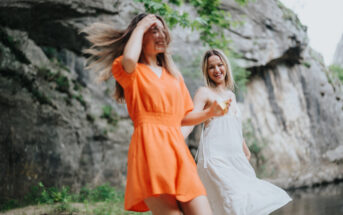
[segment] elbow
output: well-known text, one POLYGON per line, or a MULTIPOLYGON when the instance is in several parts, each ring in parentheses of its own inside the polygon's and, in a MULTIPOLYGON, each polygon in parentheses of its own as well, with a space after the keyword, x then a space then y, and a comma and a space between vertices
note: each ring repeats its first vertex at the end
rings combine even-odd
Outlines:
POLYGON ((187 120, 183 119, 181 121, 181 126, 187 126, 187 120))
POLYGON ((121 65, 122 64, 124 68, 124 70, 128 73, 132 73, 134 70, 135 66, 137 62, 132 58, 128 56, 126 56, 124 55, 122 59, 121 65))

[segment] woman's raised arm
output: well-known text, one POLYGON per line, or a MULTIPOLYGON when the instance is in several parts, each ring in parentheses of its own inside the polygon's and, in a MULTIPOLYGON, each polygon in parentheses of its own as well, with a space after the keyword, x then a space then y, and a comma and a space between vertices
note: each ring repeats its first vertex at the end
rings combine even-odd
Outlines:
POLYGON ((143 18, 137 25, 137 26, 132 33, 124 49, 122 63, 124 69, 127 73, 131 73, 133 72, 138 61, 142 50, 143 38, 145 32, 152 26, 156 24, 158 19, 157 19, 155 15, 150 14, 143 18))

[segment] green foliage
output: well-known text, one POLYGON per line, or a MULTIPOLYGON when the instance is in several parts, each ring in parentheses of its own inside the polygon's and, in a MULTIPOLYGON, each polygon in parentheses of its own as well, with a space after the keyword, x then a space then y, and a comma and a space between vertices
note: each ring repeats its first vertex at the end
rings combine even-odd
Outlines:
POLYGON ((52 47, 42 47, 42 49, 46 56, 51 60, 58 57, 58 52, 56 48, 52 47))
POLYGON ((109 105, 107 105, 103 107, 103 115, 102 113, 101 118, 103 118, 107 119, 108 123, 113 124, 111 125, 116 126, 118 122, 119 118, 118 114, 111 109, 113 108, 109 105))
POLYGON ((330 65, 329 67, 329 71, 330 70, 333 76, 337 77, 340 81, 342 84, 343 82, 343 68, 338 65, 332 64, 334 65, 330 65))
POLYGON ((45 80, 50 81, 54 79, 56 75, 56 74, 52 72, 49 68, 42 66, 44 67, 41 67, 37 68, 37 76, 43 78, 45 80))
POLYGON ((302 61, 302 65, 306 67, 306 68, 310 68, 311 66, 312 65, 308 62, 304 61, 303 63, 302 61))
POLYGON ((72 80, 74 86, 73 87, 74 90, 77 91, 81 90, 83 87, 77 80, 72 80))
POLYGON ((42 92, 37 88, 33 88, 32 87, 31 92, 34 98, 36 98, 39 103, 42 104, 48 104, 53 106, 51 101, 49 97, 48 97, 42 92))
POLYGON ((70 193, 69 188, 65 187, 63 187, 60 189, 54 188, 56 187, 46 188, 41 181, 38 185, 40 189, 41 192, 40 193, 34 201, 40 204, 44 204, 61 203, 66 203, 71 201, 71 197, 70 193))
POLYGON ((85 201, 99 202, 100 201, 107 201, 109 200, 118 202, 121 201, 123 194, 124 193, 116 191, 113 187, 108 184, 105 184, 92 189, 85 187, 83 187, 80 191, 79 198, 78 200, 82 202, 85 201))
POLYGON ((10 200, 3 201, 5 202, 1 204, 0 207, 0 212, 2 211, 6 211, 11 209, 20 207, 21 205, 21 204, 18 200, 12 199, 8 199, 10 200))
MULTIPOLYGON (((224 34, 224 30, 235 24, 235 22, 231 18, 231 14, 227 11, 221 9, 221 0, 188 0, 187 3, 194 7, 197 13, 197 17, 194 19, 190 19, 188 12, 181 12, 177 8, 183 4, 183 0, 171 0, 167 1, 157 0, 135 0, 144 4, 146 12, 161 15, 166 21, 171 28, 172 28, 178 24, 182 27, 190 27, 194 30, 195 29, 200 32, 200 37, 203 42, 211 47, 223 49, 224 50, 228 48, 229 42, 227 38, 224 34)), ((245 4, 248 0, 237 0, 235 1, 241 4, 245 4)))
POLYGON ((76 94, 78 95, 73 95, 73 98, 77 100, 85 109, 87 108, 87 104, 83 98, 84 97, 80 94, 76 94))
MULTIPOLYGON (((161 15, 166 21, 171 28, 172 28, 178 24, 184 28, 190 27, 194 30, 200 31, 200 39, 203 41, 204 45, 214 48, 218 48, 224 51, 228 56, 228 53, 232 53, 230 57, 236 85, 240 90, 244 90, 249 74, 244 68, 238 66, 235 62, 235 58, 239 57, 231 47, 230 49, 230 39, 224 35, 224 31, 238 24, 238 22, 232 20, 229 12, 222 9, 220 0, 188 0, 187 3, 196 9, 197 15, 196 17, 192 19, 187 12, 181 12, 177 9, 185 2, 182 0, 170 0, 166 1, 158 0, 135 0, 144 4, 146 12, 161 15)), ((198 70, 196 66, 195 67, 193 62, 192 64, 181 69, 185 75, 193 78, 200 76, 201 72, 193 72, 198 70)), ((250 0, 236 0, 236 2, 242 5, 246 4, 250 0)), ((195 63, 199 64, 201 62, 195 59, 195 63)))
POLYGON ((9 48, 14 55, 17 60, 25 64, 29 64, 31 63, 30 61, 22 51, 18 47, 20 44, 20 38, 15 38, 8 34, 2 29, 0 29, 0 39, 1 43, 2 43, 9 48))
POLYGON ((228 51, 228 50, 223 51, 230 60, 231 67, 233 74, 235 82, 235 87, 237 91, 237 88, 240 92, 244 92, 246 89, 246 83, 248 82, 248 78, 250 74, 250 71, 247 70, 237 64, 237 59, 240 58, 240 55, 236 54, 238 53, 228 51))
POLYGON ((283 14, 283 19, 288 20, 296 24, 297 29, 302 30, 306 29, 307 27, 302 24, 296 14, 291 10, 285 6, 284 5, 281 1, 277 0, 276 2, 278 6, 281 10, 283 14))
MULTIPOLYGON (((114 215, 121 214, 130 215, 137 214, 139 213, 124 211, 123 207, 124 199, 124 193, 122 190, 118 190, 108 184, 101 185, 94 188, 84 187, 77 193, 71 193, 68 187, 59 188, 53 187, 46 188, 41 181, 38 186, 34 186, 29 194, 22 201, 14 200, 9 200, 4 204, 0 206, 0 211, 4 211, 19 207, 30 205, 45 204, 51 205, 54 211, 50 214, 72 214, 107 215, 114 215), (83 203, 84 208, 75 208, 72 203, 77 203, 75 202, 83 203)), ((152 214, 148 212, 142 214, 152 214)))
POLYGON ((58 72, 55 78, 56 86, 57 84, 56 88, 58 91, 63 92, 69 94, 69 86, 70 88, 69 79, 65 76, 63 75, 59 72, 58 72))
POLYGON ((61 71, 56 72, 54 73, 49 69, 45 67, 39 67, 41 68, 37 68, 37 75, 47 81, 54 81, 56 84, 56 90, 65 93, 69 95, 70 94, 69 90, 70 86, 69 79, 65 76, 63 75, 61 71))

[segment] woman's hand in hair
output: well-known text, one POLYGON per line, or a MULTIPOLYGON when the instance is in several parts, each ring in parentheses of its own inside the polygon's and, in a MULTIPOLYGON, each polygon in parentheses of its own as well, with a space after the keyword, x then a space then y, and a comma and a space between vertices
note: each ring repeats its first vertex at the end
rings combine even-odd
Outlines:
POLYGON ((155 15, 149 14, 140 21, 138 23, 136 27, 132 33, 126 45, 125 45, 122 62, 124 69, 127 73, 130 73, 134 72, 135 68, 140 56, 142 49, 142 44, 143 36, 148 29, 153 26, 157 24, 157 19, 155 15))
POLYGON ((140 21, 138 22, 137 27, 142 28, 144 32, 145 32, 150 28, 155 25, 156 25, 158 20, 155 15, 151 14, 149 14, 140 21))

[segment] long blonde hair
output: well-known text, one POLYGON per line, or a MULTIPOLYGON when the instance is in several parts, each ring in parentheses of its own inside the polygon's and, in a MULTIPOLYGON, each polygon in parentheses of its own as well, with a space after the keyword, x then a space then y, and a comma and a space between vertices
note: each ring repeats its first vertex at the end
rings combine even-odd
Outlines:
MULTIPOLYGON (((123 54, 124 49, 131 35, 138 23, 140 21, 149 14, 141 13, 133 18, 128 27, 124 30, 117 30, 111 25, 100 23, 94 23, 81 31, 81 32, 86 34, 86 39, 91 43, 91 47, 82 51, 88 56, 86 60, 87 64, 86 68, 99 73, 97 80, 101 82, 109 79, 112 75, 112 64, 115 59, 123 54)), ((171 57, 168 53, 159 53, 157 57, 158 64, 166 69, 171 74, 178 79, 180 73, 174 63, 171 57)), ((114 97, 118 102, 124 102, 124 91, 121 85, 116 81, 114 97)), ((169 31, 162 17, 155 15, 162 23, 164 27, 165 39, 167 46, 168 46, 171 40, 169 31)), ((143 52, 142 50, 141 57, 143 52)))
POLYGON ((219 57, 224 65, 226 71, 225 80, 225 86, 231 90, 232 91, 234 91, 234 81, 230 63, 225 54, 221 51, 217 49, 210 49, 212 50, 208 50, 204 55, 202 63, 202 70, 205 80, 206 87, 207 86, 213 88, 215 88, 217 85, 210 77, 208 73, 208 59, 212 56, 214 55, 219 57))

